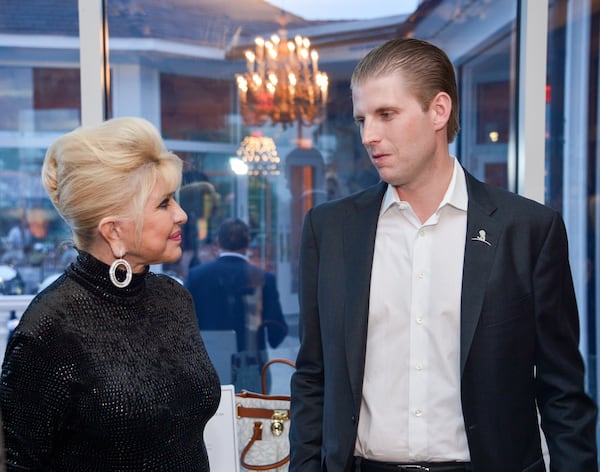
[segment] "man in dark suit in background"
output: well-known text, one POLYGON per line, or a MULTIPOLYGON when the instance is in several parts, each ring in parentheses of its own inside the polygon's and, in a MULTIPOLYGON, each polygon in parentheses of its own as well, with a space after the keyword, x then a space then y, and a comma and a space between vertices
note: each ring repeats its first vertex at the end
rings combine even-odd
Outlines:
POLYGON ((548 445, 551 471, 588 472, 597 471, 596 406, 584 391, 584 366, 578 349, 579 327, 564 224, 558 212, 527 199, 480 182, 463 169, 447 148, 459 129, 457 88, 452 64, 440 48, 416 39, 395 39, 373 50, 357 65, 351 80, 354 114, 364 144, 382 182, 357 194, 315 207, 305 217, 300 258, 300 347, 291 387, 291 472, 398 471, 465 472, 545 472, 537 411, 548 445))
POLYGON ((239 392, 242 388, 258 392, 260 384, 260 371, 267 360, 266 339, 271 347, 275 348, 282 342, 289 330, 283 315, 274 274, 250 263, 246 255, 250 241, 249 229, 246 223, 239 219, 227 219, 219 227, 217 238, 219 256, 216 260, 193 267, 190 271, 185 283, 193 297, 200 330, 235 330, 239 355, 233 359, 234 384, 239 392))

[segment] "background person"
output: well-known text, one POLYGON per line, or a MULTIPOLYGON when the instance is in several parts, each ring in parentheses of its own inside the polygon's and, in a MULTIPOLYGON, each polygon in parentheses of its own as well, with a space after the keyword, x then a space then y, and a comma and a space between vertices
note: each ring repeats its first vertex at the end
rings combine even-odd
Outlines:
POLYGON ((5 251, 1 258, 1 262, 7 264, 21 264, 26 262, 27 258, 27 254, 31 248, 33 240, 25 214, 10 228, 4 241, 5 245, 5 251))
POLYGON ((70 225, 79 255, 62 276, 34 298, 9 341, 3 365, 0 387, 0 403, 4 425, 8 470, 99 471, 130 471, 153 470, 209 471, 208 459, 203 439, 204 426, 216 410, 220 399, 219 381, 198 333, 191 298, 182 286, 169 277, 149 272, 149 265, 177 260, 181 255, 181 226, 188 218, 173 198, 181 179, 181 159, 166 150, 158 132, 149 122, 138 118, 115 118, 95 127, 78 129, 54 141, 46 155, 42 171, 43 184, 61 216, 70 225))
POLYGON ((275 275, 250 263, 246 255, 250 242, 250 234, 248 225, 240 219, 226 219, 218 229, 217 243, 219 250, 219 257, 214 261, 193 267, 185 284, 192 294, 200 330, 232 330, 236 332, 237 349, 242 355, 234 357, 233 380, 237 391, 244 389, 260 393, 260 372, 267 359, 266 338, 272 348, 278 347, 289 331, 283 315, 275 275))
POLYGON ((355 68, 351 81, 354 114, 364 144, 382 182, 360 193, 313 208, 305 217, 301 253, 300 328, 301 342, 291 386, 291 472, 425 470, 433 472, 545 472, 536 406, 549 448, 551 471, 597 471, 596 407, 584 391, 584 367, 578 348, 579 334, 578 315, 568 259, 566 231, 560 215, 552 209, 476 180, 449 154, 448 145, 458 131, 458 98, 453 66, 444 52, 431 44, 415 39, 394 39, 371 51, 355 68))

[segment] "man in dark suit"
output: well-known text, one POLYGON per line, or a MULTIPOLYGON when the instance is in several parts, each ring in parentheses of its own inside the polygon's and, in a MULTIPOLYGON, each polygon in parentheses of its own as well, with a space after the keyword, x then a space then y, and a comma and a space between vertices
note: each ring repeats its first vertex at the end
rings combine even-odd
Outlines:
POLYGON ((252 374, 246 379, 233 379, 237 390, 246 389, 256 391, 260 385, 260 371, 266 360, 266 338, 272 348, 278 347, 287 334, 288 328, 283 315, 274 274, 250 263, 246 255, 250 241, 249 229, 246 223, 239 219, 227 219, 219 227, 217 238, 219 249, 219 257, 214 261, 196 266, 191 269, 185 283, 193 298, 200 330, 235 330, 239 355, 234 360, 233 370, 235 375, 241 376, 241 369, 249 369, 252 374))
POLYGON ((448 145, 458 132, 458 99, 453 66, 443 51, 425 41, 395 38, 372 51, 357 65, 351 80, 354 114, 363 142, 383 182, 360 193, 315 207, 304 218, 300 265, 300 347, 291 388, 290 472, 342 471, 541 472, 545 470, 537 412, 548 446, 551 471, 597 471, 596 406, 584 392, 584 366, 578 348, 579 330, 577 309, 568 259, 566 232, 560 215, 550 208, 475 180, 449 153, 448 145))

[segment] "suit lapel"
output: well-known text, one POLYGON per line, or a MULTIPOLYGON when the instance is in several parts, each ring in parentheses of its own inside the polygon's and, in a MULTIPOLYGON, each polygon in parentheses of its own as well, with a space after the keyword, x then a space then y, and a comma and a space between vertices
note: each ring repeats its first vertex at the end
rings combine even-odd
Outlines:
POLYGON ((462 375, 471 346, 483 304, 487 284, 503 227, 497 220, 492 217, 496 209, 483 185, 469 174, 465 172, 467 179, 468 200, 467 221, 461 300, 461 350, 460 371, 462 375))
POLYGON ((345 295, 344 328, 346 343, 345 347, 348 371, 357 410, 360 406, 365 356, 371 273, 377 225, 381 202, 388 184, 380 183, 361 194, 347 207, 343 227, 343 259, 347 265, 342 272, 345 276, 344 285, 345 295))

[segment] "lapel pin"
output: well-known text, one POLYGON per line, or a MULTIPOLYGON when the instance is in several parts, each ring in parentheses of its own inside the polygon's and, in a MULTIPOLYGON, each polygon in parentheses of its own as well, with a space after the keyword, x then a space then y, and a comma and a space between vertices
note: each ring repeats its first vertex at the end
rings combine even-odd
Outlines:
POLYGON ((490 242, 486 240, 486 231, 482 229, 480 229, 477 236, 472 238, 473 241, 478 241, 483 243, 489 246, 491 246, 491 244, 490 242))

